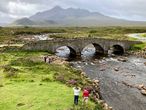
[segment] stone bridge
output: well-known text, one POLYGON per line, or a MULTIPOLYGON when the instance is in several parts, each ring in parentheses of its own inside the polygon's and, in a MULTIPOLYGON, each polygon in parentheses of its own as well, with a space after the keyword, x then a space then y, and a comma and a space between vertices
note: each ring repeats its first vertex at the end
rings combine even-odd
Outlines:
POLYGON ((97 53, 107 54, 110 49, 112 49, 113 53, 122 54, 127 50, 131 48, 130 47, 134 44, 137 44, 141 42, 135 41, 129 41, 123 40, 125 41, 109 39, 93 38, 70 38, 72 39, 68 38, 69 39, 63 38, 57 38, 57 39, 41 41, 33 42, 26 44, 22 47, 24 49, 22 50, 39 51, 47 51, 55 53, 58 48, 63 46, 67 46, 68 47, 70 51, 70 55, 80 55, 82 51, 87 45, 92 44, 95 48, 97 53))

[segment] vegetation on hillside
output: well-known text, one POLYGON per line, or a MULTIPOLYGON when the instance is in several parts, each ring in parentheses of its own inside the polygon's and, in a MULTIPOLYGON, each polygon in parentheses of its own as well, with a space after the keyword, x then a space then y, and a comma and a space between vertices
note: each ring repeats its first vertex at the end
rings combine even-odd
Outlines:
MULTIPOLYGON (((26 27, 0 27, 0 43, 19 43, 23 42, 22 39, 19 39, 20 36, 25 35, 30 35, 41 34, 48 33, 53 34, 49 36, 52 37, 61 37, 68 38, 85 37, 93 37, 104 38, 113 39, 124 40, 128 40, 130 39, 126 36, 124 35, 131 33, 144 33, 146 32, 146 28, 144 27, 61 27, 55 28, 55 27, 50 28, 44 27, 30 27, 24 26, 26 27)), ((131 39, 129 40, 133 40, 135 39, 131 39)))

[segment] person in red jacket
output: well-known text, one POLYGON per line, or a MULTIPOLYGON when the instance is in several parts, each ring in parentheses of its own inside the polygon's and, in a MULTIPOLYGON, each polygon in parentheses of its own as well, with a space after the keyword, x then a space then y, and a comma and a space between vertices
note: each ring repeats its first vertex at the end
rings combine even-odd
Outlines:
POLYGON ((85 88, 83 91, 83 102, 87 103, 88 101, 89 95, 89 91, 85 88))

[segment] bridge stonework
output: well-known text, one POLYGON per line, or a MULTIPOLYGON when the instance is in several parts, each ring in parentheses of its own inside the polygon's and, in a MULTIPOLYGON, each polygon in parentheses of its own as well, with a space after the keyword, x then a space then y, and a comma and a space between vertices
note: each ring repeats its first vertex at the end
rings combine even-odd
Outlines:
MULTIPOLYGON (((78 54, 81 54, 81 52, 87 45, 92 44, 98 45, 97 49, 99 47, 100 47, 104 50, 104 54, 107 54, 108 50, 115 45, 121 46, 123 48, 124 52, 128 50, 133 44, 137 44, 141 42, 135 41, 125 41, 109 39, 92 38, 74 38, 70 39, 69 37, 69 39, 63 38, 59 38, 57 39, 49 40, 33 42, 26 44, 22 47, 23 50, 38 51, 49 51, 55 53, 57 48, 64 46, 70 47, 69 48, 71 52, 75 51, 77 55, 78 54)), ((96 49, 96 46, 95 47, 96 49)))

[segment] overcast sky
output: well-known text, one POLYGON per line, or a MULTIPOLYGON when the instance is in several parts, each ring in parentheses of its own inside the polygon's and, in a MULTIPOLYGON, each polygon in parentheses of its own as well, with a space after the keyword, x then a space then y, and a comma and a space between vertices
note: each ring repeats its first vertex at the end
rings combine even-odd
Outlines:
POLYGON ((63 7, 63 8, 67 8, 71 7, 76 8, 89 9, 87 10, 99 12, 109 16, 121 18, 131 20, 137 20, 137 21, 141 20, 146 21, 146 0, 0 0, 0 23, 5 22, 12 22, 12 20, 24 17, 28 17, 36 13, 37 12, 47 10, 52 8, 57 5, 63 7))

